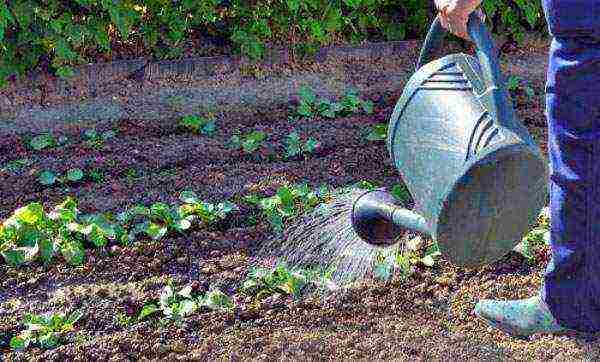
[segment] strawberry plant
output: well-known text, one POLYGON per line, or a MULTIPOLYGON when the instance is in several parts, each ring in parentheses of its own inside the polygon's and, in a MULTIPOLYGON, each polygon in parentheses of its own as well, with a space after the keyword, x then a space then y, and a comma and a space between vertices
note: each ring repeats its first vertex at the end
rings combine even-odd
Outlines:
POLYGON ((310 87, 304 85, 298 90, 299 102, 295 112, 295 117, 304 117, 309 118, 318 115, 327 118, 335 118, 341 116, 346 116, 357 113, 361 110, 367 114, 373 114, 373 101, 360 99, 356 91, 352 90, 347 91, 340 103, 333 102, 325 98, 319 98, 310 87))
POLYGON ((41 171, 38 175, 38 182, 43 185, 48 186, 53 185, 58 182, 64 184, 71 182, 74 183, 79 182, 83 180, 85 175, 83 170, 78 168, 68 169, 64 176, 61 176, 54 172, 49 170, 45 170, 41 171))
POLYGON ((231 149, 237 150, 241 149, 247 154, 251 154, 258 150, 263 144, 266 138, 267 138, 265 133, 260 131, 253 131, 246 134, 241 137, 237 135, 232 136, 229 141, 227 147, 231 149))
POLYGON ((166 236, 169 231, 175 231, 181 234, 191 227, 193 218, 191 215, 183 215, 178 207, 159 202, 153 204, 148 208, 142 207, 138 207, 138 211, 148 218, 140 225, 145 233, 154 240, 159 240, 166 236))
POLYGON ((303 287, 307 284, 307 277, 302 271, 294 270, 296 271, 289 270, 284 263, 279 263, 274 269, 260 268, 254 268, 249 274, 242 286, 242 290, 245 294, 254 296, 258 299, 262 299, 268 296, 276 294, 298 296, 303 287))
POLYGON ((24 168, 32 165, 34 163, 29 159, 16 159, 6 163, 1 169, 0 167, 0 173, 4 172, 8 172, 14 174, 16 174, 20 172, 24 168))
POLYGON ((322 186, 317 190, 313 191, 306 183, 298 186, 283 186, 278 189, 275 195, 264 198, 254 195, 244 197, 244 200, 249 204, 258 206, 276 232, 279 233, 283 231, 283 225, 285 220, 298 216, 301 213, 311 210, 316 206, 328 198, 328 192, 326 187, 322 186))
POLYGON ((31 203, 16 210, 0 227, 0 254, 10 266, 18 266, 29 263, 38 259, 47 264, 55 258, 56 254, 60 253, 67 262, 76 266, 82 265, 84 261, 84 245, 91 245, 98 247, 104 246, 108 239, 117 239, 122 237, 122 230, 102 218, 90 216, 80 216, 77 207, 77 201, 69 196, 51 211, 45 212, 41 203, 31 203))
POLYGON ((404 184, 397 184, 392 187, 391 192, 392 196, 402 203, 404 203, 408 202, 410 198, 410 194, 408 190, 404 184))
POLYGON ((195 312, 198 307, 192 292, 191 286, 188 286, 176 292, 172 284, 168 284, 163 289, 158 300, 147 302, 141 310, 137 320, 142 320, 147 317, 158 312, 162 312, 165 317, 178 320, 195 312))
POLYGON ((64 334, 74 330, 74 326, 83 314, 79 312, 74 312, 67 317, 64 313, 48 313, 40 315, 26 314, 22 322, 27 327, 24 331, 11 339, 10 344, 11 348, 15 350, 21 350, 25 349, 31 345, 35 345, 44 349, 52 349, 57 347, 61 344, 64 334))
POLYGON ((201 201, 194 192, 188 191, 183 191, 180 196, 180 200, 185 203, 179 207, 182 215, 189 216, 195 216, 199 218, 202 223, 209 226, 213 225, 226 218, 231 213, 239 210, 239 207, 233 203, 226 201, 215 204, 201 201))
POLYGON ((219 310, 223 311, 233 308, 233 304, 230 298, 224 293, 218 289, 214 288, 202 295, 196 294, 191 285, 187 286, 176 292, 172 283, 168 283, 163 289, 158 300, 153 300, 146 303, 140 312, 137 320, 141 320, 156 313, 161 312, 166 318, 177 321, 194 313, 201 307, 206 307, 212 310, 219 310))
POLYGON ((187 115, 180 120, 180 125, 186 128, 194 133, 199 134, 210 136, 214 135, 216 129, 216 125, 214 119, 209 119, 204 117, 200 117, 195 115, 187 115))
POLYGON ((385 141, 387 136, 388 127, 388 123, 381 123, 376 125, 369 129, 367 134, 366 135, 366 140, 369 141, 385 141))
POLYGON ((297 132, 291 132, 287 137, 285 141, 285 158, 290 158, 298 156, 305 153, 313 153, 318 145, 318 143, 313 137, 309 138, 303 145, 297 132))
POLYGON ((91 148, 98 150, 104 149, 105 143, 108 140, 116 136, 116 132, 111 130, 100 133, 94 129, 90 129, 83 132, 86 139, 86 145, 91 148))
POLYGON ((47 133, 38 135, 29 140, 29 145, 32 149, 36 151, 40 151, 47 148, 51 148, 57 146, 58 142, 52 134, 47 133))

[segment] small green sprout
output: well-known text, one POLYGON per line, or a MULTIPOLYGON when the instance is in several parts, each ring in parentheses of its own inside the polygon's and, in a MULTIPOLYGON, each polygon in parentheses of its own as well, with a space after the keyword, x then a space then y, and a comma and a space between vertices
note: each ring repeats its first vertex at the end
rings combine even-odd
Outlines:
POLYGON ((241 137, 237 135, 232 136, 229 141, 227 145, 228 148, 236 150, 242 149, 247 154, 251 154, 258 150, 262 146, 264 142, 267 137, 265 133, 260 131, 253 131, 246 134, 241 137))
POLYGON ((183 117, 180 121, 180 125, 188 129, 192 132, 197 134, 199 133, 203 135, 212 136, 216 131, 216 124, 214 119, 209 119, 195 115, 188 115, 183 117))
POLYGON ((86 143, 88 147, 93 148, 97 150, 101 150, 104 149, 105 141, 115 137, 117 132, 110 130, 100 133, 94 129, 90 129, 83 132, 86 139, 86 143))
POLYGON ((60 176, 60 175, 54 172, 49 170, 45 170, 41 171, 38 175, 38 182, 43 185, 48 186, 54 185, 58 182, 65 184, 68 182, 76 183, 81 181, 84 179, 85 175, 84 171, 78 168, 73 168, 68 170, 64 176, 60 176))
POLYGON ((146 303, 140 312, 138 321, 160 312, 168 319, 178 321, 196 312, 199 308, 204 306, 212 310, 229 310, 233 307, 233 303, 229 297, 218 289, 213 288, 203 295, 196 295, 193 290, 191 285, 185 287, 176 292, 173 285, 169 282, 163 289, 158 300, 153 300, 146 303))
POLYGON ((291 132, 287 137, 285 144, 285 158, 290 158, 306 153, 313 153, 318 145, 318 143, 313 137, 309 138, 303 145, 297 132, 291 132))
POLYGON ((369 141, 382 141, 386 140, 388 129, 388 124, 386 123, 381 123, 376 125, 369 129, 367 134, 366 135, 366 139, 369 141))
POLYGON ((254 296, 258 299, 262 299, 268 296, 276 294, 298 296, 302 289, 307 283, 307 278, 305 273, 296 270, 292 271, 283 263, 279 263, 274 269, 260 268, 254 268, 249 274, 247 280, 243 283, 242 290, 245 294, 254 296))
POLYGON ((46 133, 33 137, 29 142, 29 144, 31 148, 37 151, 40 151, 47 148, 51 148, 57 146, 58 142, 57 141, 53 135, 48 133, 46 133))
POLYGON ((27 329, 11 339, 10 345, 13 350, 21 350, 25 349, 31 345, 36 345, 44 349, 53 349, 60 345, 64 334, 73 331, 75 323, 82 317, 82 313, 78 312, 74 312, 68 317, 62 313, 55 313, 57 314, 48 313, 40 315, 26 314, 22 322, 26 325, 27 329))

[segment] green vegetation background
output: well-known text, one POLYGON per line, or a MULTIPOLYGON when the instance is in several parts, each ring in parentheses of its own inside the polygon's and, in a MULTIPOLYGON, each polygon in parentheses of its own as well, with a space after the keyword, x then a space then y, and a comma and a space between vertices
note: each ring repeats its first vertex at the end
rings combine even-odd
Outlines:
MULTIPOLYGON (((421 38, 435 15, 434 1, 416 0, 0 0, 0 86, 5 85, 7 81, 36 69, 47 70, 60 77, 70 77, 75 65, 97 61, 103 58, 115 59, 112 55, 122 49, 136 49, 156 59, 175 59, 182 56, 186 47, 193 47, 200 40, 210 39, 215 44, 230 45, 235 53, 257 60, 264 56, 267 44, 289 46, 295 56, 312 55, 322 46, 337 44, 355 44, 365 41, 388 41, 421 38)), ((483 5, 491 32, 506 34, 519 44, 525 31, 547 32, 540 0, 484 0, 483 5)))

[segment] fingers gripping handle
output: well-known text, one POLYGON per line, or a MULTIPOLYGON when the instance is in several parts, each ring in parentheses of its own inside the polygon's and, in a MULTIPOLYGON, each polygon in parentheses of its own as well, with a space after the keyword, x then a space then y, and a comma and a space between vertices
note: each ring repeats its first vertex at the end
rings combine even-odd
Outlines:
MULTIPOLYGON (((485 88, 496 88, 501 89, 504 85, 504 80, 501 73, 498 60, 494 50, 494 42, 489 32, 477 12, 472 12, 469 16, 467 24, 467 30, 477 49, 477 54, 483 73, 485 88)), ((416 65, 416 71, 431 60, 432 53, 439 48, 446 34, 446 30, 443 27, 439 15, 434 20, 427 34, 416 65)))

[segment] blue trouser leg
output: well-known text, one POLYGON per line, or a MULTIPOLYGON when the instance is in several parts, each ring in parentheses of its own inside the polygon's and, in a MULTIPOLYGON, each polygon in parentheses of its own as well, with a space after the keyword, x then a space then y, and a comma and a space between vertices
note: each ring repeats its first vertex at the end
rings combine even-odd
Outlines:
POLYGON ((542 295, 556 319, 564 326, 586 332, 600 331, 600 96, 600 37, 554 37, 550 47, 546 89, 546 112, 548 127, 548 150, 550 161, 550 177, 549 184, 551 232, 551 260, 547 267, 542 288, 542 295))

